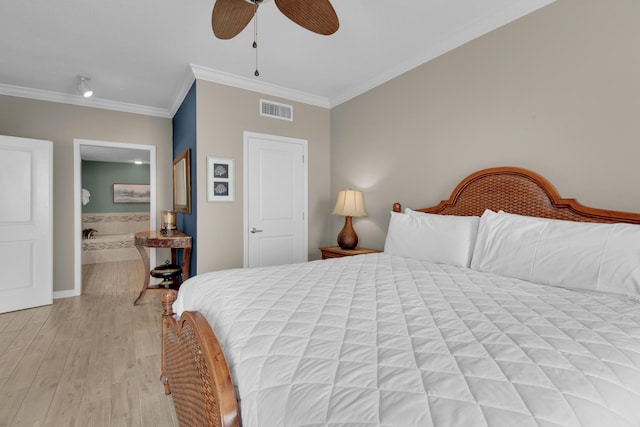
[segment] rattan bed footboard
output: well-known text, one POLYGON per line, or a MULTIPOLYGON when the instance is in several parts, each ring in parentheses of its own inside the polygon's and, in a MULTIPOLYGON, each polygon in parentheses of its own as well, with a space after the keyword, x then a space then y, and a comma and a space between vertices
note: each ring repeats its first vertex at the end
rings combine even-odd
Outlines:
POLYGON ((232 427, 240 425, 238 405, 235 390, 223 352, 215 335, 205 318, 198 312, 185 312, 178 320, 171 309, 177 295, 176 290, 164 291, 162 296, 163 312, 162 353, 162 378, 166 394, 172 394, 175 410, 180 426, 198 427, 202 426, 213 427, 232 427))

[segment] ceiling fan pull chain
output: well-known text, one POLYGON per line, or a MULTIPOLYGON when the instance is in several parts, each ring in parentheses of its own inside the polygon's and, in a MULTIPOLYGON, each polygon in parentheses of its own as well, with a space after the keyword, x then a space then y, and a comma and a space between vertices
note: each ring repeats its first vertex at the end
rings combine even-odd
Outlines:
POLYGON ((252 47, 255 49, 255 54, 256 56, 255 61, 256 65, 254 74, 257 78, 259 76, 258 65, 258 45, 257 41, 258 35, 258 1, 254 0, 255 9, 254 16, 254 39, 252 47))

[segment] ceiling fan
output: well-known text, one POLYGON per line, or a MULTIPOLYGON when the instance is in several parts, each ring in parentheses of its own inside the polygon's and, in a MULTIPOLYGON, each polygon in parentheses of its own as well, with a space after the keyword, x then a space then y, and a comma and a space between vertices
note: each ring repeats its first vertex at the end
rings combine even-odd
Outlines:
MULTIPOLYGON (((329 0, 274 0, 277 7, 283 14, 296 23, 310 31, 323 35, 331 35, 339 29, 339 21, 335 11, 329 0)), ((216 37, 222 39, 231 39, 241 32, 248 24, 256 13, 259 5, 263 3, 263 0, 216 0, 213 8, 212 19, 212 28, 216 37)))

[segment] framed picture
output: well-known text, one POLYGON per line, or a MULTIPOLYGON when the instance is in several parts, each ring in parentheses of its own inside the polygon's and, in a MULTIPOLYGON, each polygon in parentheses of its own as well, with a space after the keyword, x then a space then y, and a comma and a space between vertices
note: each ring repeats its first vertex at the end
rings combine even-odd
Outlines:
POLYGON ((188 148, 173 160, 173 210, 177 212, 187 213, 191 213, 191 188, 190 149, 188 148))
POLYGON ((135 184, 113 183, 113 203, 116 204, 136 203, 143 204, 150 204, 150 184, 135 184))
POLYGON ((229 158, 216 157, 212 156, 207 156, 207 202, 232 202, 235 200, 234 175, 234 160, 229 158))

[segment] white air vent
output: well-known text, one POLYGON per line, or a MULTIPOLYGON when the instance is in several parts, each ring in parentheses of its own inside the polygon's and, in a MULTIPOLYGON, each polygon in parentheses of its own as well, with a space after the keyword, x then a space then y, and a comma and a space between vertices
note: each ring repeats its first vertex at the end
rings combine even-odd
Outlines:
POLYGON ((262 99, 260 101, 260 115, 275 118, 291 121, 293 121, 293 108, 292 106, 262 99))

